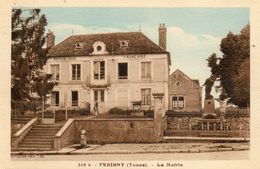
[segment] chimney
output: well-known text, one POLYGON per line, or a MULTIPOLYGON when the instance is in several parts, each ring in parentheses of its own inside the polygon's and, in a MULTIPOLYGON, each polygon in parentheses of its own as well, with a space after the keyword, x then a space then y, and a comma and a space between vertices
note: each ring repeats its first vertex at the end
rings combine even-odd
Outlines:
POLYGON ((54 46, 55 44, 55 37, 54 33, 49 30, 49 32, 47 34, 47 48, 50 48, 54 46))
POLYGON ((158 29, 159 35, 159 46, 164 49, 166 50, 166 33, 167 29, 164 23, 162 24, 160 24, 158 29))

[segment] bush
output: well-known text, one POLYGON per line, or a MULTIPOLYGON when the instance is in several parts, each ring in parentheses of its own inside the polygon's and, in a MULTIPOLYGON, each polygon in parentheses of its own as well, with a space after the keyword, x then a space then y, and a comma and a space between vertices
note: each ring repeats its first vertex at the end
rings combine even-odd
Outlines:
POLYGON ((154 110, 148 110, 144 111, 144 117, 153 118, 154 118, 154 110))
POLYGON ((82 108, 78 110, 80 115, 89 115, 90 114, 90 110, 87 108, 82 108))
POLYGON ((111 108, 108 113, 110 115, 114 115, 118 117, 122 116, 126 117, 124 116, 141 116, 137 114, 135 113, 142 113, 143 111, 143 115, 140 115, 144 117, 151 118, 155 117, 154 116, 154 110, 142 110, 130 109, 124 110, 120 108, 116 107, 112 108, 111 108))
POLYGON ((132 112, 128 110, 124 110, 120 108, 116 107, 112 108, 111 108, 108 113, 111 115, 130 115, 131 113, 132 112))
MULTIPOLYGON (((44 114, 44 118, 54 118, 54 114, 52 110, 45 110, 44 114)), ((56 114, 55 113, 55 115, 56 115, 56 114)))

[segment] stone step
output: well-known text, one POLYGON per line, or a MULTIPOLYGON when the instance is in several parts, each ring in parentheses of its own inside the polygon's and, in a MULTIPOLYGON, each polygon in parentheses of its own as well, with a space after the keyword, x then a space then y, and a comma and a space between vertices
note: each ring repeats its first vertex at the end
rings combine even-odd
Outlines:
POLYGON ((24 146, 22 145, 27 146, 27 145, 30 146, 35 146, 48 145, 53 145, 53 142, 45 141, 41 142, 23 142, 18 145, 19 146, 24 146))
POLYGON ((45 136, 49 136, 54 137, 55 135, 55 133, 28 133, 27 137, 28 136, 34 136, 38 137, 45 136))
POLYGON ((46 135, 50 136, 54 136, 57 132, 28 132, 27 136, 34 136, 32 135, 39 136, 48 136, 46 135))
POLYGON ((52 128, 57 127, 61 127, 64 125, 60 124, 49 124, 51 125, 47 124, 49 125, 45 124, 39 124, 33 127, 39 127, 46 128, 51 127, 52 128))
POLYGON ((54 149, 52 148, 33 148, 23 147, 19 147, 11 150, 12 151, 50 151, 54 149))
POLYGON ((22 148, 27 148, 31 149, 35 151, 34 149, 44 149, 53 150, 53 146, 42 146, 34 147, 30 146, 32 147, 28 146, 19 146, 17 147, 21 149, 22 148))
POLYGON ((49 134, 54 135, 59 131, 37 131, 33 130, 28 132, 30 133, 28 134, 43 134, 41 135, 49 134))
POLYGON ((36 125, 33 127, 42 128, 59 128, 63 125, 36 125))
POLYGON ((53 139, 49 138, 28 138, 26 137, 22 140, 24 141, 28 141, 26 140, 33 141, 53 141, 53 139))
POLYGON ((53 139, 26 139, 21 142, 23 143, 33 143, 37 144, 40 143, 38 144, 45 143, 53 143, 53 139))
POLYGON ((19 147, 23 148, 21 147, 35 148, 52 148, 53 146, 53 144, 21 144, 17 146, 19 147))
POLYGON ((21 144, 23 143, 26 144, 53 144, 53 140, 49 139, 50 140, 45 140, 37 139, 39 140, 34 140, 26 139, 28 140, 23 140, 21 144))
POLYGON ((34 127, 30 130, 33 131, 57 131, 61 128, 36 128, 34 127))
POLYGON ((31 128, 34 130, 58 130, 62 127, 52 127, 46 128, 36 127, 31 128))
POLYGON ((48 148, 52 149, 53 147, 53 145, 19 145, 18 148, 48 148))
POLYGON ((29 135, 24 138, 26 139, 52 139, 55 137, 53 136, 42 136, 44 135, 40 136, 29 135))

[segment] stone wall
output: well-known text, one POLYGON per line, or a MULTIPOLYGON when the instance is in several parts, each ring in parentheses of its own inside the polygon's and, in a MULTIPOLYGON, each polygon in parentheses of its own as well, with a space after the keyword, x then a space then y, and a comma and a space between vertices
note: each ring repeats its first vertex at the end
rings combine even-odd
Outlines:
POLYGON ((75 120, 74 131, 74 143, 80 143, 80 133, 81 129, 85 129, 87 134, 87 139, 88 143, 96 143, 100 144, 107 143, 145 143, 154 142, 154 121, 151 119, 93 119, 89 120, 75 120))
POLYGON ((74 142, 74 136, 75 126, 74 119, 69 119, 63 126, 55 136, 54 139, 54 149, 58 150, 62 148, 73 144, 74 142))
MULTIPOLYGON (((168 132, 172 131, 183 130, 191 130, 191 129, 194 124, 195 126, 198 119, 201 119, 201 117, 183 116, 178 116, 170 115, 172 116, 167 116, 167 130, 168 132)), ((248 131, 249 134, 250 128, 250 117, 228 116, 230 117, 225 117, 226 122, 229 131, 248 131)))
POLYGON ((190 127, 191 125, 196 123, 196 121, 200 118, 198 117, 170 117, 168 115, 167 120, 167 129, 170 130, 190 130, 190 127))

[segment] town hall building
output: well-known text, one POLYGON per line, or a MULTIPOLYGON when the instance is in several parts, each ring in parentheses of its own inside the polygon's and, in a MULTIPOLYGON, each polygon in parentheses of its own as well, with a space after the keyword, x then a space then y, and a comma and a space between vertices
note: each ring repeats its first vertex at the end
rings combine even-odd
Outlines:
POLYGON ((83 108, 90 104, 91 111, 98 104, 99 113, 105 112, 114 107, 131 108, 136 103, 140 103, 141 108, 148 109, 154 107, 154 96, 159 95, 164 96, 162 101, 165 108, 167 108, 169 103, 168 96, 168 87, 169 67, 171 64, 170 53, 166 51, 166 28, 164 24, 160 24, 159 29, 159 45, 153 42, 141 32, 124 32, 97 34, 73 35, 56 45, 54 41, 56 36, 50 31, 47 36, 47 47, 51 47, 49 54, 49 58, 45 66, 46 72, 53 74, 53 78, 57 83, 52 92, 49 102, 52 107, 67 108, 83 108))

